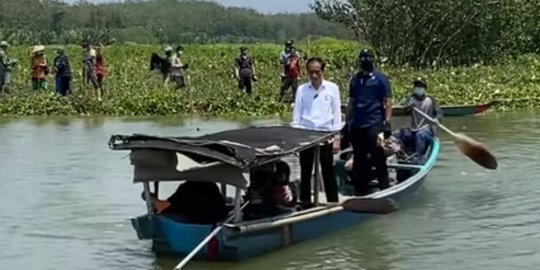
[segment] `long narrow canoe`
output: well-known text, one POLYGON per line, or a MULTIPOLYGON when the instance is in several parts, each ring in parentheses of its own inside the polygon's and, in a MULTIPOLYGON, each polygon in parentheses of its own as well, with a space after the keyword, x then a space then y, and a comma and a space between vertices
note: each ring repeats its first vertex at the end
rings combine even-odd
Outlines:
MULTIPOLYGON (((441 106, 441 108, 445 117, 454 117, 463 116, 474 115, 482 113, 486 111, 497 103, 495 100, 491 102, 482 104, 472 105, 463 105, 445 106, 441 106)), ((408 114, 405 111, 405 107, 399 106, 393 106, 393 116, 404 116, 408 114)), ((343 106, 343 111, 347 107, 343 106)))
MULTIPOLYGON (((293 129, 288 127, 275 127, 273 128, 251 128, 229 131, 197 138, 155 137, 140 135, 126 136, 114 135, 109 143, 113 150, 132 150, 130 157, 134 170, 134 181, 145 183, 145 192, 149 192, 147 185, 151 181, 172 181, 184 179, 191 181, 211 181, 216 178, 238 188, 245 188, 247 181, 241 178, 245 163, 260 164, 296 153, 315 146, 336 134, 293 129), (194 153, 197 153, 197 160, 222 160, 214 165, 186 165, 185 160, 194 153), (280 146, 280 151, 269 150, 280 146), (184 166, 179 161, 184 161, 184 166)), ((377 215, 369 213, 361 213, 346 211, 340 204, 326 203, 322 195, 320 205, 261 219, 231 222, 224 225, 224 229, 195 257, 200 260, 212 260, 237 261, 265 254, 291 245, 355 226, 377 215)), ((185 256, 212 231, 215 225, 191 224, 163 215, 155 214, 151 212, 132 219, 132 224, 139 238, 152 240, 154 252, 158 255, 165 255, 185 256)), ((426 154, 424 163, 416 165, 396 164, 389 166, 401 173, 402 177, 398 183, 387 189, 372 193, 362 198, 389 198, 401 205, 417 191, 436 162, 440 147, 439 140, 435 138, 426 154)), ((344 161, 336 161, 336 169, 342 171, 344 161)), ((344 202, 351 198, 341 194, 339 202, 344 202)), ((235 197, 235 206, 240 204, 235 197)))
MULTIPOLYGON (((441 108, 445 117, 452 116, 463 116, 479 114, 487 110, 497 103, 493 101, 491 102, 482 104, 474 105, 465 105, 445 106, 441 106, 441 108)), ((393 109, 393 115, 398 116, 402 116, 407 115, 404 107, 395 106, 393 109)))

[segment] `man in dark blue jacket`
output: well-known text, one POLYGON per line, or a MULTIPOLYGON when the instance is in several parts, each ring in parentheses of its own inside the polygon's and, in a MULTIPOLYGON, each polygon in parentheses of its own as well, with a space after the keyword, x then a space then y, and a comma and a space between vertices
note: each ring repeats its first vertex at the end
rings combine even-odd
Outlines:
POLYGON ((69 57, 65 54, 65 50, 62 48, 57 48, 57 55, 54 60, 54 70, 56 74, 56 89, 57 93, 63 96, 67 95, 71 89, 71 80, 72 76, 71 71, 69 57))
POLYGON ((359 177, 354 185, 357 195, 365 195, 370 192, 369 188, 371 164, 375 166, 379 190, 389 188, 388 171, 383 149, 380 143, 379 134, 383 134, 385 139, 389 138, 391 134, 392 101, 391 103, 392 93, 389 81, 386 75, 374 69, 374 56, 367 48, 360 52, 359 59, 361 70, 351 79, 349 91, 349 104, 347 112, 347 120, 350 130, 350 135, 354 156, 353 169, 359 177), (367 159, 369 154, 371 162, 367 159))

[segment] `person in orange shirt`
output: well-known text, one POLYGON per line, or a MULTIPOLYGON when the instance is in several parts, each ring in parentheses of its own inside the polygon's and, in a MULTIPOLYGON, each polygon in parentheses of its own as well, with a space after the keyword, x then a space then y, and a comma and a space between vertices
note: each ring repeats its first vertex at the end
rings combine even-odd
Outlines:
POLYGON ((31 72, 32 90, 47 90, 47 77, 49 70, 46 57, 44 53, 45 48, 42 44, 34 46, 32 51, 31 68, 31 72))

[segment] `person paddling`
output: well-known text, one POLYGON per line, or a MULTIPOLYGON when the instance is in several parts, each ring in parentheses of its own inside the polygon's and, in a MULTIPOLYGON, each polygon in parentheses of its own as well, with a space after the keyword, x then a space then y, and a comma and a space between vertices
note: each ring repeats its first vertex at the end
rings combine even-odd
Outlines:
POLYGON ((379 189, 382 190, 389 187, 388 169, 383 149, 378 142, 380 133, 384 133, 384 139, 390 138, 392 132, 391 128, 392 106, 391 100, 392 96, 392 92, 389 81, 385 74, 374 69, 374 55, 367 49, 363 49, 359 55, 359 62, 361 69, 357 74, 353 76, 350 82, 349 95, 349 101, 347 113, 347 121, 350 128, 350 136, 354 155, 353 169, 358 176, 357 181, 354 186, 357 195, 367 195, 370 191, 369 183, 370 181, 369 173, 371 169, 371 165, 368 158, 368 154, 375 167, 379 189))
POLYGON ((443 113, 441 109, 434 98, 426 94, 427 84, 423 78, 419 77, 413 81, 413 94, 405 101, 406 107, 406 112, 411 113, 411 123, 410 127, 412 132, 408 134, 414 138, 405 138, 408 139, 413 139, 415 143, 415 148, 418 158, 424 156, 426 150, 435 136, 435 126, 428 121, 422 116, 412 109, 416 108, 433 118, 438 122, 442 121, 443 113))

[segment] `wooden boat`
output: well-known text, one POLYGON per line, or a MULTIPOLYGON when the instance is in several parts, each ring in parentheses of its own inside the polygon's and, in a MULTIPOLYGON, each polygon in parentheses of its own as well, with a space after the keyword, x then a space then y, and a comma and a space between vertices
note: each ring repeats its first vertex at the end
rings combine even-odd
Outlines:
MULTIPOLYGON (((309 208, 290 212, 271 217, 247 221, 242 220, 242 192, 247 188, 249 183, 245 173, 251 169, 292 155, 309 148, 318 148, 321 143, 333 137, 335 133, 309 131, 287 127, 250 127, 191 138, 183 137, 163 137, 140 135, 112 135, 108 146, 113 150, 131 150, 130 159, 134 169, 134 182, 143 184, 148 213, 132 219, 132 224, 139 238, 153 241, 153 251, 158 255, 175 255, 184 256, 190 252, 215 228, 216 224, 189 224, 155 213, 151 201, 150 183, 154 183, 154 193, 158 194, 159 182, 168 181, 207 181, 221 184, 222 195, 227 197, 227 186, 233 188, 235 195, 234 200, 230 207, 235 217, 233 221, 224 225, 224 229, 195 258, 201 260, 214 260, 237 261, 264 254, 290 245, 362 223, 374 214, 347 212, 341 204, 327 203, 323 198, 319 199, 320 178, 316 177, 314 192, 315 204, 309 208)), ((439 152, 439 143, 437 139, 432 142, 423 164, 416 165, 404 164, 394 164, 389 166, 399 171, 408 172, 409 176, 398 184, 384 190, 369 194, 364 198, 390 198, 401 203, 416 192, 435 163, 439 152)), ((340 200, 344 201, 348 198, 340 194, 340 200)))
MULTIPOLYGON (((441 106, 441 108, 445 117, 454 117, 463 116, 474 115, 482 113, 486 111, 498 103, 496 101, 492 101, 492 102, 474 105, 463 105, 445 106, 441 106)), ((405 107, 401 106, 393 106, 393 116, 404 116, 408 115, 405 110, 405 107)), ((347 108, 342 109, 345 111, 347 108)))
MULTIPOLYGON (((497 103, 493 101, 488 103, 473 105, 465 105, 445 106, 441 106, 441 108, 445 117, 452 116, 465 116, 479 114, 484 112, 497 103)), ((404 107, 399 106, 395 106, 393 109, 393 115, 398 116, 402 116, 407 115, 404 107)))

